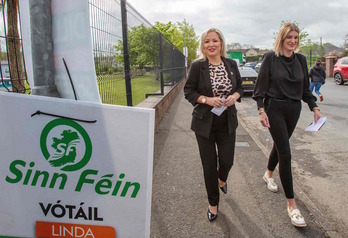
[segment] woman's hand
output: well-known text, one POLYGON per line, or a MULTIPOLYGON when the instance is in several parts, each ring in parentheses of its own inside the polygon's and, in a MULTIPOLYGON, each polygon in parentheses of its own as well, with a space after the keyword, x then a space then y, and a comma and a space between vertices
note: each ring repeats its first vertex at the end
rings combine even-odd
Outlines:
POLYGON ((314 116, 314 123, 316 124, 319 118, 323 117, 322 116, 319 108, 313 108, 314 116))
POLYGON ((234 95, 229 95, 226 99, 224 103, 225 106, 228 107, 229 107, 235 104, 235 102, 239 99, 240 95, 237 93, 232 94, 234 95))
POLYGON ((261 111, 263 112, 259 112, 259 117, 261 124, 265 127, 270 128, 270 126, 267 114, 265 113, 267 112, 261 111))
POLYGON ((220 108, 223 104, 223 100, 219 97, 207 97, 206 105, 207 103, 208 105, 213 107, 220 108))

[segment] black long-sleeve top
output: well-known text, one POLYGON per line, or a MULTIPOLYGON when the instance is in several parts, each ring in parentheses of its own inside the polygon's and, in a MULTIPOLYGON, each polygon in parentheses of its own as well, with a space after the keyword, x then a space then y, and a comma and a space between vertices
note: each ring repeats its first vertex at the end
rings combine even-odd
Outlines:
POLYGON ((259 72, 253 95, 253 99, 257 101, 258 108, 264 108, 264 98, 275 98, 279 99, 303 101, 306 102, 312 111, 314 107, 318 107, 315 103, 316 99, 310 91, 309 88, 309 81, 307 65, 305 57, 303 55, 294 53, 291 57, 280 56, 276 56, 274 52, 267 52, 264 56, 259 72))

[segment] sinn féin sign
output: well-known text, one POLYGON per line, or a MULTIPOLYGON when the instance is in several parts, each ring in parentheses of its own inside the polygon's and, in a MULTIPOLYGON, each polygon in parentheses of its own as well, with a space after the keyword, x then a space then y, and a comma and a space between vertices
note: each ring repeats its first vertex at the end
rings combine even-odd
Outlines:
POLYGON ((35 96, 0 93, 0 121, 6 121, 8 126, 3 128, 0 137, 2 166, 0 168, 0 190, 7 192, 0 197, 1 210, 0 217, 0 236, 31 237, 37 236, 94 237, 149 237, 150 225, 154 125, 154 110, 114 106, 35 96), (103 231, 107 232, 101 236, 95 236, 103 231), (32 112, 43 112, 38 114, 32 112))

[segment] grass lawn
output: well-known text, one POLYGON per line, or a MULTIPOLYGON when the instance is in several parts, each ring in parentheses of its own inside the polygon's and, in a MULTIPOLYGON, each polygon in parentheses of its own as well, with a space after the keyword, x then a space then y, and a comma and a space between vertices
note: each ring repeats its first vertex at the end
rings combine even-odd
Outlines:
MULTIPOLYGON (((127 101, 125 81, 122 74, 118 75, 98 75, 98 85, 102 102, 106 104, 127 105, 127 101)), ((131 80, 132 96, 132 102, 134 106, 146 99, 145 98, 146 93, 154 93, 160 90, 160 81, 155 81, 155 74, 150 74, 148 73, 144 76, 138 76, 131 80)))
MULTIPOLYGON (((101 75, 97 77, 98 86, 102 103, 108 104, 121 105, 127 106, 127 102, 125 80, 122 73, 119 75, 101 75)), ((134 106, 145 100, 145 95, 151 93, 155 93, 160 90, 160 81, 155 79, 155 74, 148 73, 143 76, 138 76, 131 80, 132 96, 132 102, 134 106)), ((26 87, 26 94, 29 94, 31 90, 29 85, 26 81, 25 85, 26 87)))

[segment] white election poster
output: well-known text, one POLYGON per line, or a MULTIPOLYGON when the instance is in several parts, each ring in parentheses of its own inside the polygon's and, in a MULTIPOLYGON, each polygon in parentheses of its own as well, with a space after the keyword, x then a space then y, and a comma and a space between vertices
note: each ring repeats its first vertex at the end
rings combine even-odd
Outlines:
MULTIPOLYGON (((75 98, 73 89, 69 77, 69 73, 76 92, 77 100, 96 102, 101 102, 97 83, 92 46, 90 23, 89 4, 87 0, 52 0, 51 2, 53 47, 54 53, 55 81, 59 93, 62 98, 74 99, 75 98)), ((21 15, 21 20, 23 32, 23 38, 24 52, 28 74, 29 84, 35 86, 33 76, 32 67, 32 54, 30 32, 30 14, 28 0, 19 0, 21 15)))
POLYGON ((100 237, 104 238, 115 237, 150 237, 150 229, 154 127, 155 110, 151 109, 125 107, 29 95, 12 94, 0 92, 0 120, 3 126, 0 135, 1 153, 0 180, 0 236, 25 237, 100 237))

